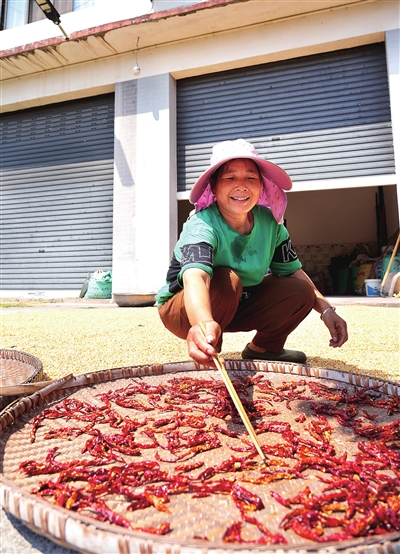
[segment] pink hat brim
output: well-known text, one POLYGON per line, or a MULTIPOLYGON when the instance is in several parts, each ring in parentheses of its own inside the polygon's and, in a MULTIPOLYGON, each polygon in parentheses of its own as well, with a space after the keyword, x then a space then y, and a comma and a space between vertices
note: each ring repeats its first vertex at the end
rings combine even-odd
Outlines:
POLYGON ((273 182, 276 186, 283 190, 291 190, 292 186, 292 182, 288 174, 281 168, 271 162, 252 156, 232 156, 219 161, 218 163, 208 169, 199 177, 191 190, 189 197, 189 201, 194 205, 202 195, 210 181, 212 176, 216 169, 228 161, 235 159, 249 159, 258 164, 264 177, 268 180, 273 182))
POLYGON ((214 171, 224 163, 233 159, 240 159, 244 158, 252 160, 259 165, 263 179, 260 195, 257 205, 261 205, 270 209, 275 219, 280 225, 284 222, 283 218, 287 205, 287 197, 285 191, 292 189, 292 181, 286 172, 277 165, 254 156, 233 156, 222 160, 217 163, 204 172, 196 182, 190 194, 189 201, 196 205, 197 212, 211 205, 216 199, 211 189, 210 180, 214 171))

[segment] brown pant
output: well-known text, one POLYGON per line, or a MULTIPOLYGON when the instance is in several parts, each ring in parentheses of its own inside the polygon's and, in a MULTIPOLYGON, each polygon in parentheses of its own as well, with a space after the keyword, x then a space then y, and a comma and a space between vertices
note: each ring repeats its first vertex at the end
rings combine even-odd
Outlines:
MULTIPOLYGON (((303 280, 281 276, 267 275, 258 286, 243 288, 241 281, 237 274, 228 268, 215 268, 210 287, 210 294, 213 318, 219 323, 222 332, 236 332, 257 330, 252 342, 258 347, 274 352, 281 352, 288 336, 310 312, 314 304, 315 298, 314 290, 311 284, 303 280)), ((179 338, 185 339, 191 326, 188 319, 184 303, 184 289, 176 294, 159 308, 159 315, 165 327, 179 338)), ((217 348, 219 351, 222 344, 222 338, 217 348)))

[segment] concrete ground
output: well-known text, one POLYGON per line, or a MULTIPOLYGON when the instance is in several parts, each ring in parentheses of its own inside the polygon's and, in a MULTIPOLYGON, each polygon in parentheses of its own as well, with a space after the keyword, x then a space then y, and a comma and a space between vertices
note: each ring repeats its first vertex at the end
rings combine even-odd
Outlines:
MULTIPOLYGON (((37 534, 29 529, 15 517, 7 513, 2 508, 0 511, 0 554, 73 554, 74 550, 68 549, 56 544, 48 539, 37 534)), ((101 308, 114 309, 119 308, 117 304, 110 300, 68 299, 61 299, 47 302, 43 300, 37 301, 37 305, 32 305, 28 307, 17 307, 3 308, 8 311, 29 311, 63 309, 92 309, 101 308)), ((378 297, 352 296, 334 296, 326 298, 335 306, 346 305, 359 305, 393 307, 395 308, 400 306, 400 298, 378 297)), ((35 302, 30 301, 29 304, 35 304, 35 302)), ((11 303, 11 298, 6 300, 11 303)))
POLYGON ((0 550, 1 554, 76 554, 75 550, 65 548, 44 537, 33 532, 15 517, 1 509, 0 514, 0 550))

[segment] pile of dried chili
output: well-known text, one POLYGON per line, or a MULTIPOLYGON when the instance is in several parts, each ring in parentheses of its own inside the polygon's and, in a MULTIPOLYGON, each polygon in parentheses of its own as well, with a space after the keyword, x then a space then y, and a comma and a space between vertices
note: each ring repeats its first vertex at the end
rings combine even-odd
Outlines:
POLYGON ((233 382, 258 435, 268 463, 266 467, 259 464, 257 452, 247 436, 223 383, 219 380, 184 376, 169 378, 156 386, 140 379, 130 381, 127 386, 95 396, 92 403, 80 401, 72 397, 42 411, 32 422, 31 441, 35 442, 41 428, 41 441, 55 439, 84 440, 81 458, 58 462, 58 447, 50 449, 44 461, 28 460, 20 463, 20 471, 29 476, 47 476, 31 492, 69 510, 85 513, 98 520, 149 533, 162 534, 173 532, 173 514, 170 508, 171 497, 184 494, 197 499, 221 494, 229 499, 237 515, 220 538, 225 543, 284 544, 295 535, 316 542, 339 541, 400 531, 400 418, 400 397, 383 395, 377 387, 352 389, 325 385, 316 380, 294 379, 275 385, 262 374, 243 373, 233 375, 233 382), (170 521, 155 527, 133 525, 128 513, 151 509, 171 516, 170 521), (276 531, 272 531, 264 524, 267 503, 282 506, 285 512, 276 531), (357 441, 357 452, 349 460, 346 449, 340 452, 332 439, 340 428, 350 441, 357 441), (286 479, 297 480, 300 492, 290 497, 285 497, 274 490, 273 484, 286 479), (206 464, 204 453, 223 448, 231 453, 217 464, 206 464), (121 513, 110 507, 110 499, 121 497, 127 504, 127 513, 121 513), (317 493, 307 483, 312 478, 320 484, 317 493), (145 451, 151 454, 151 460, 140 459, 145 451), (378 414, 385 414, 385 422, 377 422, 378 414), (254 493, 259 485, 262 494, 254 493))

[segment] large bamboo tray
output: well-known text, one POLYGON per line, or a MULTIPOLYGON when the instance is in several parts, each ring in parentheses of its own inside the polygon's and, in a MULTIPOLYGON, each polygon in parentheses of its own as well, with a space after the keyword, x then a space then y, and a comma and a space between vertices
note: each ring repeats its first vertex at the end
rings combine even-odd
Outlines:
MULTIPOLYGON (((34 531, 66 547, 88 554, 152 554, 221 554, 236 553, 245 554, 272 551, 288 554, 315 551, 325 554, 343 550, 356 554, 400 554, 400 532, 330 543, 316 543, 293 535, 287 545, 267 546, 263 545, 224 543, 220 538, 224 528, 237 518, 237 508, 230 506, 225 496, 207 498, 191 499, 184 495, 178 496, 171 501, 169 514, 161 513, 151 507, 148 514, 133 512, 134 523, 142 527, 155 526, 173 518, 173 533, 161 536, 125 529, 119 526, 94 520, 86 515, 61 508, 31 493, 32 486, 47 476, 29 477, 21 475, 18 469, 20 463, 28 459, 43 460, 51 447, 59 446, 62 460, 79 459, 84 439, 69 441, 62 440, 48 441, 38 440, 32 445, 29 440, 32 419, 46 408, 56 405, 65 398, 74 398, 89 402, 95 402, 96 395, 125 387, 133 379, 141 379, 151 385, 176 377, 189 377, 220 380, 218 373, 190 362, 119 368, 80 375, 54 389, 51 385, 11 406, 0 414, 0 438, 1 503, 5 510, 13 515, 34 531), (205 529, 211 538, 207 541, 192 537, 205 535, 205 529)), ((379 386, 383 394, 400 396, 400 386, 386 381, 329 369, 289 364, 232 360, 225 363, 231 376, 253 375, 258 372, 269 373, 266 377, 275 383, 296 379, 324 380, 328 384, 336 383, 342 387, 362 387, 379 386)), ((297 480, 281 480, 274 489, 284 496, 293 496, 299 490, 297 480)), ((215 464, 233 454, 222 448, 200 454, 209 465, 215 464)), ((276 526, 285 510, 279 512, 267 523, 276 526)), ((150 459, 150 451, 143 451, 143 459, 150 459)), ((355 445, 343 443, 350 452, 355 445)), ((116 501, 114 505, 123 510, 123 505, 116 501)), ((53 426, 59 427, 61 423, 56 421, 53 426)))

